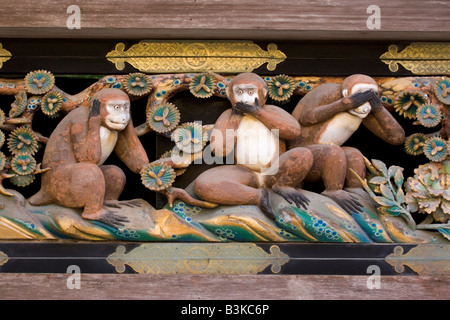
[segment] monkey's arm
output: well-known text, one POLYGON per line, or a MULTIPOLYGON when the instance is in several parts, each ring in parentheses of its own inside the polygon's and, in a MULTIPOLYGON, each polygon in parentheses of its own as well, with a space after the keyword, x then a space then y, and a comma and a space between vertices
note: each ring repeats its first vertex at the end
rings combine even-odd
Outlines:
POLYGON ((269 129, 275 129, 279 130, 279 137, 283 139, 290 140, 294 139, 300 136, 301 130, 299 122, 290 114, 284 110, 278 107, 271 105, 265 105, 264 107, 259 109, 251 114, 260 121, 269 129))
POLYGON ((70 137, 75 157, 78 162, 88 162, 97 164, 101 159, 101 152, 100 125, 100 101, 94 101, 88 117, 87 122, 79 121, 70 124, 70 137))
POLYGON ((212 131, 211 136, 210 146, 215 155, 225 157, 234 149, 236 137, 236 130, 237 130, 242 117, 241 115, 231 109, 228 109, 222 113, 217 120, 212 131))
MULTIPOLYGON (((298 116, 294 109, 293 115, 298 118, 299 122, 303 125, 308 126, 324 122, 330 119, 339 113, 348 111, 357 107, 368 101, 372 97, 371 91, 367 91, 363 92, 358 92, 353 95, 338 99, 333 102, 319 105, 312 103, 306 103, 298 116)), ((325 99, 326 100, 330 101, 330 97, 334 94, 324 95, 325 99)))
POLYGON ((114 150, 119 159, 132 171, 135 173, 140 173, 143 167, 149 163, 149 160, 146 152, 135 132, 131 119, 127 126, 123 131, 119 132, 117 142, 114 150))
POLYGON ((372 108, 372 112, 364 119, 362 123, 373 133, 385 141, 393 145, 400 145, 404 143, 405 138, 405 134, 404 130, 401 126, 395 119, 388 110, 383 107, 380 100, 379 100, 378 96, 374 96, 374 98, 370 101, 372 108))

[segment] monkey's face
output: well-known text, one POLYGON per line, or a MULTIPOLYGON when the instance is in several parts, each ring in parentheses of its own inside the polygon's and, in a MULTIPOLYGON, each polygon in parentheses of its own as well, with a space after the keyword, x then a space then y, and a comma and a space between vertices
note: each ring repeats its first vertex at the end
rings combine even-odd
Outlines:
POLYGON ((230 101, 234 107, 237 102, 240 102, 254 106, 256 106, 256 97, 258 100, 258 102, 261 107, 264 106, 267 99, 268 91, 267 85, 265 81, 258 75, 253 73, 241 73, 235 77, 227 87, 227 96, 230 101))
POLYGON ((106 104, 104 108, 101 108, 106 112, 102 117, 104 126, 111 130, 120 131, 124 129, 128 124, 130 120, 130 101, 125 99, 116 99, 112 100, 108 100, 104 103, 106 104))
MULTIPOLYGON (((357 83, 351 88, 349 93, 348 89, 344 89, 342 93, 344 97, 345 96, 349 94, 351 95, 360 92, 364 92, 369 90, 375 92, 373 93, 378 93, 378 86, 373 84, 363 83, 357 83)), ((365 118, 371 111, 371 106, 369 102, 365 102, 365 103, 349 111, 349 113, 356 116, 360 118, 365 118)))
POLYGON ((232 90, 234 95, 234 101, 236 102, 240 102, 245 103, 251 105, 255 105, 255 100, 258 96, 258 88, 253 84, 240 84, 233 86, 232 90))

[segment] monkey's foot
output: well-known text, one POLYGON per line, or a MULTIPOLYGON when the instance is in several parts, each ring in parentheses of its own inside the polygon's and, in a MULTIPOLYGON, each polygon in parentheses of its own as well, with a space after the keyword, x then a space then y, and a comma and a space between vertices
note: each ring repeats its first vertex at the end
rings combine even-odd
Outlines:
POLYGON ((276 216, 270 204, 269 193, 265 188, 262 188, 261 191, 262 192, 260 201, 259 206, 259 207, 264 214, 269 218, 273 220, 277 219, 276 218, 276 216))
POLYGON ((326 190, 321 193, 321 194, 333 200, 340 206, 349 213, 351 214, 354 212, 362 212, 362 204, 353 196, 349 192, 342 190, 326 190))
POLYGON ((348 187, 344 190, 350 193, 358 195, 358 196, 373 202, 373 200, 370 196, 363 188, 355 187, 348 187))
POLYGON ((298 190, 292 187, 282 186, 283 187, 276 186, 272 186, 272 190, 280 195, 290 204, 296 203, 295 204, 298 208, 302 207, 306 210, 309 203, 309 199, 305 196, 298 190))
POLYGON ((94 220, 99 221, 110 226, 117 228, 124 226, 124 223, 129 222, 129 221, 126 217, 116 214, 113 213, 104 209, 102 209, 93 214, 84 212, 82 214, 82 218, 90 220, 94 220))

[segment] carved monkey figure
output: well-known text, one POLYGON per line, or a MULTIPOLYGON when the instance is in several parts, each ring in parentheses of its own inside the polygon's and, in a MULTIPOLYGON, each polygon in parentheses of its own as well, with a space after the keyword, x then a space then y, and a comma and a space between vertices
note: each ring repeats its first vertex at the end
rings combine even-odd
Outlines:
POLYGON ((305 207, 310 201, 295 187, 302 181, 312 164, 312 154, 308 148, 295 148, 286 152, 285 139, 294 139, 300 136, 301 129, 299 123, 286 111, 278 107, 266 104, 268 89, 266 82, 259 76, 253 73, 243 73, 236 76, 227 87, 227 97, 233 106, 221 114, 215 123, 211 136, 211 149, 217 156, 225 157, 234 152, 234 164, 215 167, 208 170, 199 175, 194 184, 194 190, 197 196, 206 201, 226 205, 258 205, 268 217, 275 219, 275 215, 270 205, 268 187, 282 196, 290 203, 305 207))
POLYGON ((33 205, 44 205, 53 203, 72 208, 83 208, 82 217, 86 219, 98 220, 115 227, 122 225, 127 221, 123 217, 110 213, 104 203, 108 200, 117 200, 122 192, 126 181, 125 175, 121 169, 114 165, 103 165, 108 156, 114 151, 120 160, 133 172, 139 173, 144 165, 148 164, 149 160, 143 147, 135 132, 130 116, 130 101, 128 95, 118 89, 109 88, 101 90, 94 95, 91 107, 78 107, 67 115, 58 125, 50 137, 45 150, 41 167, 51 169, 42 175, 42 182, 40 191, 28 200, 33 205))
POLYGON ((309 181, 317 181, 321 179, 326 187, 323 194, 331 198, 348 211, 361 211, 360 204, 349 192, 343 190, 345 185, 347 191, 359 192, 362 186, 350 170, 354 170, 360 177, 365 178, 366 169, 363 156, 360 151, 355 148, 342 146, 362 124, 373 133, 385 141, 393 145, 401 145, 405 140, 405 131, 389 112, 384 108, 378 95, 378 85, 374 79, 365 75, 355 74, 346 78, 342 84, 334 83, 322 84, 305 95, 298 103, 292 114, 302 126, 301 136, 289 142, 289 148, 306 147, 311 151, 314 157, 312 168, 304 180, 309 181))

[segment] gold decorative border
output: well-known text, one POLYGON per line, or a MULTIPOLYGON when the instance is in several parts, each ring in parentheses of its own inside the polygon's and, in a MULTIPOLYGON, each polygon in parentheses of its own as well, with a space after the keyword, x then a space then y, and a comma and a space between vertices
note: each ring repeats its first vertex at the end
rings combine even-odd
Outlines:
POLYGON ((11 58, 12 56, 12 54, 10 52, 3 48, 3 46, 1 42, 0 44, 0 70, 2 67, 4 62, 5 62, 11 58))
POLYGON ((105 56, 109 61, 113 62, 118 70, 123 70, 126 62, 142 72, 151 73, 171 73, 204 72, 211 71, 223 73, 231 73, 250 72, 267 62, 267 69, 271 71, 275 70, 276 66, 286 59, 286 55, 278 49, 276 45, 272 43, 268 45, 266 52, 251 41, 160 41, 142 41, 133 45, 125 52, 125 44, 119 43, 105 56))
POLYGON ((387 52, 380 56, 381 61, 388 65, 391 72, 397 72, 399 68, 398 63, 414 74, 421 75, 431 75, 450 74, 450 43, 433 43, 417 42, 411 44, 400 52, 397 45, 390 45, 387 52))
POLYGON ((0 266, 1 266, 8 262, 9 258, 8 257, 4 252, 0 251, 0 266))
POLYGON ((107 257, 107 262, 115 267, 117 272, 122 273, 125 271, 127 265, 140 274, 257 274, 272 264, 271 270, 274 274, 280 272, 281 266, 289 261, 289 257, 285 254, 281 252, 279 247, 275 245, 270 246, 270 254, 266 252, 255 244, 251 243, 233 243, 211 244, 169 243, 157 244, 143 244, 127 253, 125 247, 121 245, 116 248, 116 252, 107 257))
POLYGON ((386 257, 386 262, 387 262, 394 267, 397 273, 403 273, 405 265, 409 267, 419 275, 428 276, 446 276, 450 275, 450 246, 445 244, 419 244, 418 246, 411 249, 408 253, 404 254, 404 249, 400 246, 395 246, 393 253, 386 257))

